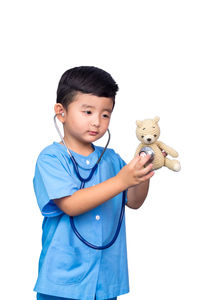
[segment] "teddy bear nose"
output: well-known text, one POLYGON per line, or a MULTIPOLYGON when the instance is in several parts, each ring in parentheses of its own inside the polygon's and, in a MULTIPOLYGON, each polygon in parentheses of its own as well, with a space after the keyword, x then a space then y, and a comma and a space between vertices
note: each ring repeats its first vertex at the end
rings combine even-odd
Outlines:
POLYGON ((150 142, 151 140, 151 138, 147 138, 147 141, 150 142))

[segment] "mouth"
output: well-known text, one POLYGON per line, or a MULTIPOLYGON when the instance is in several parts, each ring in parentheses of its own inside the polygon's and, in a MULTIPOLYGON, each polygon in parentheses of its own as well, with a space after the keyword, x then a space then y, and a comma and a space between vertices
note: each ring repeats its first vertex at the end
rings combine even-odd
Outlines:
POLYGON ((94 136, 98 134, 98 132, 94 131, 89 131, 89 135, 90 135, 94 136))

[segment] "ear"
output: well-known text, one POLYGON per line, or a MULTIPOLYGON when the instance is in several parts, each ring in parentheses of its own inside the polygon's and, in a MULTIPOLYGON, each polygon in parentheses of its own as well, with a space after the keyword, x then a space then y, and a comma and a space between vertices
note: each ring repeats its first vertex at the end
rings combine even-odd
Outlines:
POLYGON ((157 116, 152 120, 156 123, 159 123, 157 122, 161 119, 157 116))
POLYGON ((65 118, 65 117, 61 115, 64 111, 65 114, 65 111, 62 105, 63 104, 57 103, 54 105, 54 110, 56 115, 57 113, 57 118, 58 118, 60 122, 64 124, 65 118))
POLYGON ((136 123, 136 124, 138 127, 142 127, 142 121, 137 120, 136 123))

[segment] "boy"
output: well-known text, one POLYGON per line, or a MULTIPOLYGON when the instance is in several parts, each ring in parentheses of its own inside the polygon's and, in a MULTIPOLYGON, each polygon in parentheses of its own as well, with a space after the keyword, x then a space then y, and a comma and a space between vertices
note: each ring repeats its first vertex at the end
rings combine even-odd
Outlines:
POLYGON ((80 299, 87 300, 117 299, 117 296, 129 292, 125 223, 124 216, 119 235, 112 246, 104 250, 93 249, 84 244, 74 233, 70 224, 70 216, 74 216, 74 221, 81 235, 88 241, 93 244, 102 246, 110 242, 116 230, 122 203, 122 192, 127 191, 126 206, 136 209, 142 205, 147 195, 149 184, 149 179, 155 174, 151 170, 152 164, 144 167, 150 156, 143 157, 137 156, 128 165, 111 149, 107 149, 103 155, 90 181, 86 182, 84 188, 80 190, 80 181, 76 174, 66 146, 70 149, 77 163, 80 174, 83 178, 87 178, 102 153, 103 148, 92 144, 104 135, 108 128, 115 101, 115 97, 118 87, 110 74, 96 67, 87 67, 83 66, 70 69, 63 74, 58 85, 57 96, 57 102, 54 107, 56 114, 63 125, 64 135, 64 143, 54 142, 42 150, 38 157, 35 169, 35 175, 33 180, 35 192, 39 207, 44 217, 43 223, 42 250, 40 257, 38 279, 34 289, 37 293, 37 299, 42 300, 80 299))

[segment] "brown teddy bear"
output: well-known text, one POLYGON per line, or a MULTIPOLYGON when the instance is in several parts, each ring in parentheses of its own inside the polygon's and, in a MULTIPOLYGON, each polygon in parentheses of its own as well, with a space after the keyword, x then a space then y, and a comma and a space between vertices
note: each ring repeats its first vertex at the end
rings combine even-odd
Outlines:
POLYGON ((166 157, 168 154, 175 158, 178 157, 178 153, 172 148, 166 145, 162 142, 157 140, 159 139, 160 133, 160 129, 158 123, 160 119, 159 117, 155 117, 154 119, 146 119, 142 121, 136 121, 137 126, 136 131, 136 135, 137 137, 141 142, 138 147, 136 151, 135 156, 139 154, 142 148, 147 146, 151 148, 154 152, 153 169, 158 169, 162 167, 163 166, 165 166, 174 171, 178 172, 181 168, 180 164, 178 160, 173 160, 166 157))

